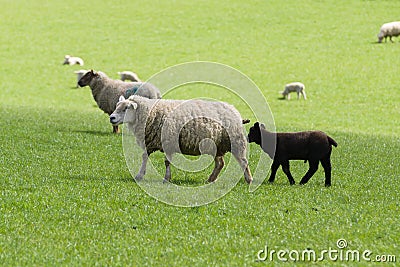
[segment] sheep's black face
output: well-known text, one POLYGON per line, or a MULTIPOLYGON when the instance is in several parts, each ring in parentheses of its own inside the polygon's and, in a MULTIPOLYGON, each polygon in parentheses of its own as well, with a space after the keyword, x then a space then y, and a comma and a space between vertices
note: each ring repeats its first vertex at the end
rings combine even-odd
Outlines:
POLYGON ((257 122, 250 128, 248 136, 248 142, 250 143, 255 142, 255 143, 260 145, 261 143, 261 133, 260 126, 258 122, 257 122))
POLYGON ((94 73, 94 71, 92 70, 90 71, 88 71, 85 75, 84 74, 78 82, 78 84, 81 88, 82 87, 89 85, 92 79, 97 75, 99 74, 94 73))

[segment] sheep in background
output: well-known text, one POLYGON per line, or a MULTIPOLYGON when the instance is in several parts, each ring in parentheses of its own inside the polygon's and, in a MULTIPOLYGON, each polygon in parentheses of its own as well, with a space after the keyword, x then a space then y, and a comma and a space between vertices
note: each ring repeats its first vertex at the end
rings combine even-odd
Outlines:
MULTIPOLYGON (((90 70, 79 80, 78 85, 82 87, 89 85, 91 89, 93 97, 97 104, 99 108, 109 115, 112 114, 115 109, 120 96, 128 97, 134 94, 149 98, 161 98, 161 94, 159 90, 153 85, 149 83, 135 82, 125 82, 118 80, 114 80, 107 77, 104 73, 100 72, 95 72, 92 70, 90 70)), ((113 133, 119 133, 118 125, 113 126, 113 133)))
POLYGON ((84 65, 84 61, 81 58, 77 57, 73 57, 69 55, 65 55, 65 58, 63 64, 64 65, 68 64, 69 65, 73 65, 78 64, 82 66, 84 65))
POLYGON ((83 70, 74 71, 74 73, 75 73, 77 77, 77 81, 76 88, 80 87, 79 86, 78 81, 79 83, 79 81, 82 77, 82 76, 88 72, 88 70, 85 70, 81 69, 83 70))
POLYGON ((327 187, 331 186, 331 163, 330 158, 332 149, 332 145, 336 147, 337 143, 325 133, 320 131, 311 131, 291 133, 273 133, 266 130, 264 125, 257 122, 249 129, 248 139, 249 143, 254 142, 260 146, 264 152, 266 152, 273 161, 271 168, 271 172, 269 182, 273 183, 278 168, 281 164, 284 172, 288 178, 291 185, 295 184, 295 181, 290 173, 289 160, 304 160, 309 162, 309 169, 300 182, 300 184, 306 184, 318 169, 319 161, 322 165, 325 173, 325 186, 327 187))
POLYGON ((393 42, 392 37, 396 37, 400 35, 400 22, 398 21, 394 22, 392 22, 383 24, 380 29, 380 31, 377 36, 378 36, 378 43, 381 43, 384 37, 386 43, 387 37, 389 37, 391 42, 393 42))
POLYGON ((233 106, 223 102, 214 102, 202 100, 163 100, 148 99, 134 95, 126 99, 121 95, 116 109, 110 116, 110 122, 115 126, 126 122, 129 131, 135 135, 137 144, 144 150, 142 157, 143 161, 140 170, 134 179, 141 180, 145 174, 147 161, 150 154, 158 150, 166 153, 165 162, 166 170, 164 182, 171 181, 170 161, 174 153, 197 156, 203 153, 214 156, 215 165, 214 169, 209 177, 208 182, 214 182, 224 165, 224 154, 230 151, 239 163, 244 173, 246 182, 251 184, 252 178, 246 157, 247 142, 242 124, 249 121, 242 119, 239 113, 233 106), (204 140, 210 140, 216 146, 208 146, 204 140))
POLYGON ((129 80, 133 82, 141 82, 141 81, 136 73, 129 71, 121 71, 123 72, 118 72, 118 73, 120 76, 120 78, 122 81, 129 80))
POLYGON ((284 91, 279 92, 283 95, 283 98, 286 98, 286 96, 289 101, 290 99, 290 93, 292 92, 296 92, 297 94, 297 99, 301 98, 300 97, 300 93, 303 97, 305 101, 307 99, 306 97, 305 88, 304 84, 303 84, 299 82, 294 82, 292 83, 286 84, 285 87, 284 91))

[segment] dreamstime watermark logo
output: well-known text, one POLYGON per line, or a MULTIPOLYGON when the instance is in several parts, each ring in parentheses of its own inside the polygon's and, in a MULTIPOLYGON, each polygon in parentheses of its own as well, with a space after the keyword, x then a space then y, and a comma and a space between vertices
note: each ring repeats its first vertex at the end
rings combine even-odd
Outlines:
MULTIPOLYGON (((166 153, 172 167, 171 169, 163 164, 154 161, 155 157, 151 154, 147 162, 146 172, 142 180, 136 180, 138 184, 146 193, 160 201, 171 205, 189 207, 205 205, 222 197, 232 189, 244 175, 244 167, 240 158, 243 153, 245 159, 249 160, 250 146, 244 149, 238 144, 244 140, 243 135, 247 136, 243 125, 239 125, 240 129, 236 127, 238 119, 234 119, 238 104, 242 115, 245 110, 251 120, 263 122, 271 131, 275 131, 274 120, 268 104, 260 90, 249 77, 237 70, 227 65, 211 62, 190 62, 170 67, 154 75, 147 81, 159 88, 164 98, 185 99, 176 108, 168 110, 161 120, 157 114, 158 126, 151 125, 153 139, 159 138, 164 152, 180 150, 179 142, 186 139, 195 140, 196 146, 192 150, 200 150, 201 155, 195 158, 186 156, 179 153, 166 153), (240 151, 225 157, 225 162, 216 156, 217 145, 211 133, 222 131, 229 136, 231 151, 240 151), (211 102, 220 101, 235 105, 236 109, 227 106, 220 112, 206 106, 199 108, 195 107, 193 99, 207 100, 211 102), (179 175, 190 176, 199 173, 204 177, 204 183, 193 185, 183 183, 175 184, 173 179, 179 175), (218 179, 214 182, 205 183, 210 175, 218 174, 218 179), (171 175, 171 182, 163 183, 164 177, 171 175), (204 127, 212 128, 204 133, 204 127), (221 165, 226 165, 219 174, 221 165)), ((125 159, 132 176, 137 177, 139 170, 147 160, 142 148, 138 144, 135 135, 128 131, 128 127, 124 127, 123 136, 123 144, 125 159)), ((251 167, 253 180, 249 187, 250 192, 255 191, 265 178, 272 163, 271 159, 264 153, 258 153, 251 167)), ((142 125, 143 131, 149 125, 142 125)), ((182 151, 189 155, 192 151, 182 151)), ((152 110, 147 114, 153 114, 152 110)))
POLYGON ((336 243, 336 247, 329 247, 328 249, 316 250, 308 248, 303 250, 275 249, 270 249, 266 244, 263 250, 257 251, 257 261, 262 261, 299 262, 318 262, 325 261, 358 262, 383 262, 396 263, 396 255, 380 254, 375 254, 370 250, 366 249, 364 250, 352 249, 348 248, 349 245, 346 239, 338 239, 336 243))

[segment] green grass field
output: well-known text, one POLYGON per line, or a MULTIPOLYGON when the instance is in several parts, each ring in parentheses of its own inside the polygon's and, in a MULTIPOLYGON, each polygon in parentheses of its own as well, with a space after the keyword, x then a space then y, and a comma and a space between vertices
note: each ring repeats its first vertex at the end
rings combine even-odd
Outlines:
MULTIPOLYGON (((337 239, 346 239, 349 245, 343 250, 371 251, 371 261, 378 255, 394 255, 400 263, 399 153, 400 149, 400 85, 398 61, 400 54, 400 42, 377 44, 377 34, 382 23, 398 20, 399 1, 325 0, 247 1, 43 1, 0 0, 1 9, 0 62, 1 83, 0 106, 0 266, 262 266, 282 263, 275 254, 272 260, 258 261, 257 254, 267 246, 269 250, 321 250, 337 249, 337 239), (306 186, 290 186, 285 175, 279 169, 275 184, 264 183, 252 194, 242 178, 236 187, 224 197, 209 205, 190 208, 169 206, 148 196, 133 180, 125 163, 120 135, 113 135, 107 116, 97 108, 88 87, 75 90, 76 78, 73 72, 83 67, 61 65, 65 54, 77 55, 85 60, 85 67, 103 71, 115 79, 119 70, 133 70, 145 79, 172 65, 197 60, 219 62, 234 67, 249 76, 259 87, 270 105, 278 131, 324 130, 340 144, 332 153, 333 175, 331 188, 324 188, 323 169, 319 170, 306 186), (306 86, 308 100, 278 100, 285 83, 301 80, 306 86)), ((376 265, 378 262, 333 260, 326 257, 320 265, 376 265)), ((250 115, 238 98, 214 92, 214 96, 235 105, 245 117, 250 115)), ((298 183, 307 169, 307 164, 292 161, 292 173, 298 183)), ((173 180, 184 184, 186 174, 172 168, 173 180)), ((192 98, 195 94, 181 89, 170 98, 192 98)), ((209 170, 189 177, 200 183, 207 179, 209 170)), ((255 161, 251 156, 249 165, 254 169, 255 161)), ((258 154, 260 149, 252 145, 251 150, 258 154)), ((309 261, 300 261, 298 265, 310 265, 309 261)), ((162 158, 158 152, 153 158, 162 158)))

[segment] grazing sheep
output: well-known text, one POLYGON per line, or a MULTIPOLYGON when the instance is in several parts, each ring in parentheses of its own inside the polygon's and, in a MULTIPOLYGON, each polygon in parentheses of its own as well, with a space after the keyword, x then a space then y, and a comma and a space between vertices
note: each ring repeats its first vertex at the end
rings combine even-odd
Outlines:
POLYGON ((120 78, 122 81, 129 80, 133 82, 141 82, 141 81, 136 73, 129 71, 125 71, 121 72, 118 72, 118 73, 120 76, 120 78))
POLYGON ((306 97, 305 88, 304 84, 303 84, 299 82, 294 82, 285 85, 285 90, 280 92, 283 96, 285 98, 286 96, 289 101, 290 99, 290 93, 292 92, 296 92, 297 94, 297 99, 301 98, 300 97, 300 93, 303 97, 305 101, 307 99, 306 97))
POLYGON ((174 153, 197 156, 203 153, 214 156, 215 166, 207 182, 214 182, 224 165, 224 154, 230 151, 239 163, 244 172, 246 182, 251 184, 252 178, 246 157, 247 142, 242 124, 249 121, 242 119, 238 111, 232 106, 223 102, 215 102, 200 100, 163 100, 147 99, 140 96, 133 95, 126 100, 122 95, 116 109, 110 116, 110 122, 115 126, 125 122, 129 130, 135 135, 137 144, 144 150, 142 157, 143 161, 140 170, 134 179, 141 180, 145 174, 147 161, 150 154, 158 150, 165 153, 165 162, 166 170, 164 182, 171 181, 170 161, 174 153), (213 140, 210 142, 202 142, 206 140, 213 140))
MULTIPOLYGON (((93 97, 97 104, 99 108, 109 115, 115 110, 118 100, 120 96, 128 97, 134 94, 149 98, 161 98, 161 94, 159 90, 153 85, 149 83, 133 82, 124 82, 119 80, 115 80, 108 78, 104 73, 91 71, 89 71, 79 80, 78 85, 82 87, 89 85, 91 89, 93 97)), ((113 127, 113 132, 118 134, 119 130, 117 125, 113 127)))
POLYGON ((81 58, 77 57, 73 57, 69 55, 65 55, 65 58, 63 64, 64 65, 68 64, 69 65, 73 65, 78 64, 82 66, 84 65, 84 61, 81 58))
POLYGON ((273 133, 266 130, 264 125, 257 122, 249 129, 248 139, 249 143, 254 142, 260 146, 273 160, 269 182, 273 183, 278 168, 281 164, 284 172, 288 178, 291 185, 296 184, 290 172, 289 165, 289 160, 304 160, 309 162, 309 169, 300 182, 300 184, 306 184, 318 169, 319 161, 322 165, 325 173, 325 186, 327 187, 331 186, 331 163, 330 158, 333 144, 336 148, 337 144, 333 139, 323 132, 319 131, 311 131, 291 133, 273 133))
POLYGON ((82 77, 82 76, 88 72, 88 70, 85 70, 81 69, 83 70, 74 71, 74 73, 75 73, 77 77, 77 81, 76 88, 80 87, 79 86, 78 81, 79 83, 79 81, 82 77))
POLYGON ((398 21, 394 22, 392 22, 383 24, 380 29, 380 31, 377 36, 378 36, 378 42, 381 43, 384 37, 386 43, 387 37, 389 37, 390 41, 393 42, 392 37, 396 37, 400 35, 400 22, 398 21))

